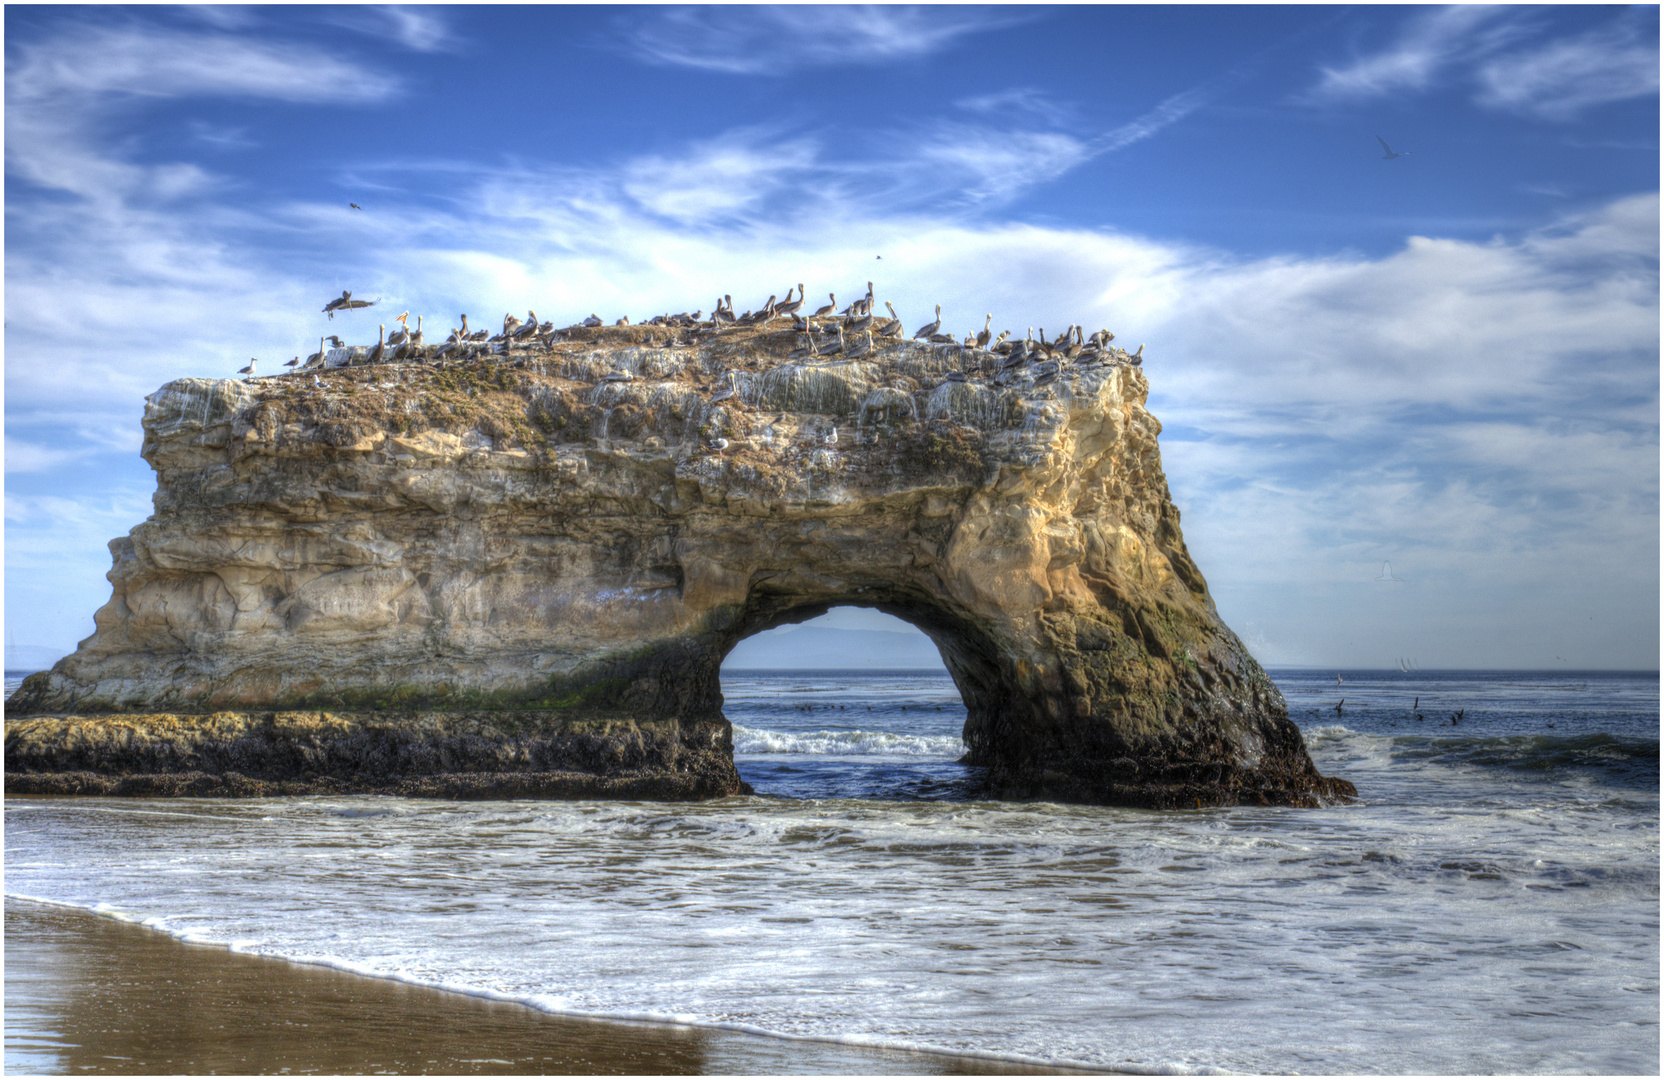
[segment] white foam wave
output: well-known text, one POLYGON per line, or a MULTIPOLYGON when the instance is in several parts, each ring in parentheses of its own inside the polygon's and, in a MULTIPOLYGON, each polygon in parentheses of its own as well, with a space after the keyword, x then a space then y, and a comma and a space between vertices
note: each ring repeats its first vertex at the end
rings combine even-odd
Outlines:
MULTIPOLYGON (((714 1029, 795 1042, 828 1044, 1024 1065, 1098 1071, 1104 1066, 1094 1062, 944 1046, 923 1042, 861 1034, 808 1034, 779 1031, 758 1024, 705 1018, 697 1014, 643 1010, 591 1010, 572 1008, 565 997, 548 994, 524 994, 491 989, 455 980, 431 978, 325 954, 272 949, 253 941, 233 941, 185 931, 171 925, 166 917, 136 917, 106 904, 84 904, 7 891, 5 897, 30 903, 77 910, 142 927, 191 945, 225 948, 229 952, 330 969, 362 977, 403 983, 481 999, 523 1005, 548 1015, 714 1029)), ((1224 1074, 1224 1070, 1167 1063, 1145 1065, 1124 1062, 1116 1064, 1116 1071, 1147 1075, 1199 1075, 1224 1074)))
POLYGON ((849 756, 876 755, 947 759, 957 759, 966 751, 963 742, 958 736, 920 736, 868 731, 826 731, 792 733, 750 728, 735 724, 733 728, 736 754, 804 754, 849 756))

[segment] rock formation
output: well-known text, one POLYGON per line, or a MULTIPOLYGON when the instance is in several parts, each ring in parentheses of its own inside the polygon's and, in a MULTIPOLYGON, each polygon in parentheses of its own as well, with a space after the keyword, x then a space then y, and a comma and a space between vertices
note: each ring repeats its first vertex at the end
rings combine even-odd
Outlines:
POLYGON ((913 622, 936 642, 968 708, 967 763, 984 766, 991 794, 1160 807, 1253 803, 1303 805, 1351 793, 1351 784, 1318 776, 1279 693, 1220 617, 1184 544, 1162 471, 1144 374, 1122 352, 1070 368, 1025 364, 997 374, 1000 356, 951 344, 881 344, 863 360, 786 361, 797 336, 765 325, 702 331, 656 326, 572 328, 541 347, 473 361, 366 365, 247 382, 179 379, 146 399, 144 455, 159 475, 154 515, 111 545, 113 595, 77 652, 29 679, 8 704, 6 766, 10 790, 112 790, 117 778, 193 777, 268 790, 452 790, 701 797, 741 791, 718 684, 721 659, 743 637, 841 605, 871 606, 913 622))

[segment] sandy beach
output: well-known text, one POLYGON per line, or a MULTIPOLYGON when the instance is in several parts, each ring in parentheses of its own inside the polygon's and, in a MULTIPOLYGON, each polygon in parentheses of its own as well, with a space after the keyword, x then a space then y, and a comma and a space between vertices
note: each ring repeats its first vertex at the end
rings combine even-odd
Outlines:
POLYGON ((521 1006, 180 942, 159 932, 83 911, 8 899, 5 905, 5 1070, 7 1074, 364 1074, 888 1074, 1045 1073, 1008 1063, 768 1038, 718 1030, 552 1016, 521 1006))

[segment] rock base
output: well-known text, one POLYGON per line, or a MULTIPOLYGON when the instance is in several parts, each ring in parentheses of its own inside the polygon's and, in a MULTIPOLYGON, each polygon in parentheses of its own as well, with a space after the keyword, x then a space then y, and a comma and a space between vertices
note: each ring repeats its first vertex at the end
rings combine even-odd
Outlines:
POLYGON ((544 712, 385 715, 312 712, 224 713, 203 716, 124 714, 90 717, 34 717, 8 722, 4 745, 7 794, 229 797, 366 794, 448 799, 589 798, 688 801, 751 793, 733 765, 731 728, 726 721, 637 721, 625 718, 570 717, 544 712))

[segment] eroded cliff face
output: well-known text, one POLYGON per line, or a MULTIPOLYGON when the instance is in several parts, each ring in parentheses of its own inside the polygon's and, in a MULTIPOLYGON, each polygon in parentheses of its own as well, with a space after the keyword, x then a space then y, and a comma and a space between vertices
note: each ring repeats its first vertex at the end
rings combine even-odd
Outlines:
MULTIPOLYGON (((796 334, 752 326, 705 333, 658 327, 573 329, 551 346, 465 363, 404 362, 246 382, 179 379, 147 399, 144 455, 159 474, 154 516, 111 545, 113 597, 96 615, 97 632, 50 672, 32 676, 8 704, 7 771, 53 772, 50 757, 14 755, 15 718, 31 714, 277 714, 397 718, 456 712, 534 715, 540 732, 601 719, 681 726, 712 780, 698 794, 737 791, 717 678, 723 656, 744 636, 844 604, 876 607, 915 623, 935 640, 966 702, 968 761, 986 766, 993 794, 1157 806, 1258 802, 1305 805, 1352 787, 1317 775, 1279 694, 1219 616, 1185 547, 1162 470, 1144 374, 1121 353, 1073 367, 1023 365, 999 375, 1000 356, 954 345, 883 343, 862 360, 789 362, 796 334)), ((609 769, 555 756, 543 768, 609 769)))

